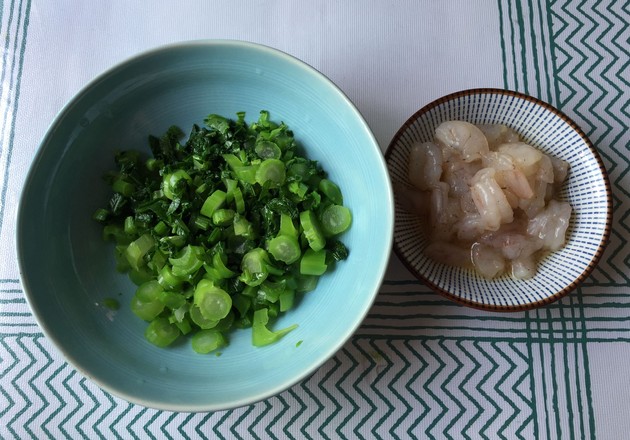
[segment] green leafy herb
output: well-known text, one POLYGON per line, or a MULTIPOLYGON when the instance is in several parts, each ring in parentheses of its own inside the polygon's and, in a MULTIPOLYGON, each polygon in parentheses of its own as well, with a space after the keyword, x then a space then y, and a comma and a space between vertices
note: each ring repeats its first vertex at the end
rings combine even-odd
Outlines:
MULTIPOLYGON (((114 241, 117 270, 127 273, 138 287, 129 304, 133 313, 149 323, 144 336, 152 343, 164 348, 184 335, 190 335, 192 347, 198 353, 215 352, 228 344, 230 331, 252 327, 252 344, 257 347, 273 343, 294 329, 296 324, 273 332, 271 327, 279 315, 296 306, 300 296, 315 289, 318 278, 348 256, 348 249, 338 238, 351 224, 351 211, 344 206, 341 191, 328 177, 318 163, 305 157, 288 126, 271 120, 268 112, 261 111, 258 120, 250 125, 245 122, 245 113, 239 112, 234 120, 213 113, 207 116, 202 127, 193 125, 187 139, 180 128, 172 126, 163 135, 147 137, 152 157, 144 158, 136 151, 120 151, 114 158, 117 169, 105 177, 113 192, 106 207, 99 208, 92 217, 102 225, 104 239, 114 241)), ((115 309, 115 300, 103 304, 115 309)))
POLYGON ((120 308, 120 304, 117 299, 111 298, 105 298, 103 301, 103 306, 111 310, 117 310, 120 308))

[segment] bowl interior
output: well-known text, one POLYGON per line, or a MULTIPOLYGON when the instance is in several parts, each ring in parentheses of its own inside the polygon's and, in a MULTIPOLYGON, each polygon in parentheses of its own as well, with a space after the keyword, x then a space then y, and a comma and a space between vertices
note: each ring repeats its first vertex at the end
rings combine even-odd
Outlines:
POLYGON ((112 69, 87 86, 59 115, 43 140, 24 187, 18 214, 18 256, 26 297, 44 332, 75 367, 106 390, 131 401, 156 408, 181 411, 214 410, 245 405, 274 394, 304 378, 338 350, 360 324, 372 304, 387 265, 393 228, 393 200, 386 167, 379 147, 366 124, 350 101, 327 79, 304 63, 270 48, 234 41, 207 41, 170 46, 146 53, 112 69), (296 323, 300 326, 277 344, 260 349, 252 348, 249 330, 236 331, 221 356, 195 354, 187 342, 166 350, 151 346, 143 338, 144 323, 132 315, 127 305, 135 289, 125 276, 116 273, 112 245, 102 242, 100 228, 90 217, 95 209, 107 202, 108 189, 101 176, 114 167, 113 154, 117 149, 136 149, 148 151, 147 134, 161 135, 172 123, 187 131, 211 112, 233 117, 237 111, 247 111, 247 121, 255 121, 262 109, 269 111, 273 120, 286 122, 311 159, 318 160, 343 190, 345 204, 353 211, 353 226, 342 238, 350 250, 350 257, 321 279, 319 286, 279 320, 278 327, 296 323), (121 308, 116 313, 100 305, 106 297, 120 298, 121 308))
POLYGON ((562 250, 549 255, 540 262, 537 275, 528 280, 513 280, 508 275, 491 280, 484 279, 473 271, 439 264, 425 257, 423 251, 428 241, 420 219, 403 208, 397 199, 395 203, 395 216, 394 250, 410 270, 434 289, 450 298, 467 305, 490 310, 523 310, 556 300, 570 291, 592 271, 607 243, 611 222, 611 192, 606 172, 599 155, 589 140, 570 119, 549 105, 525 95, 504 90, 483 89, 465 91, 444 97, 426 106, 411 117, 393 138, 386 154, 389 172, 393 183, 409 184, 407 174, 408 157, 414 143, 432 141, 438 124, 450 120, 462 120, 477 124, 504 124, 516 130, 526 142, 546 153, 568 161, 570 165, 568 178, 558 197, 572 204, 573 212, 567 232, 567 244, 562 250))

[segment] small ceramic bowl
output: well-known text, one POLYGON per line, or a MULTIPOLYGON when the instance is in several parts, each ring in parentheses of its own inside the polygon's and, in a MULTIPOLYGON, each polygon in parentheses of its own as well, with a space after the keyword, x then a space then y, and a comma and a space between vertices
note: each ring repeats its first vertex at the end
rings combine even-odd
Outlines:
POLYGON ((331 81, 298 59, 268 47, 237 41, 198 41, 167 46, 133 57, 96 78, 65 106, 46 133, 25 182, 18 212, 17 233, 18 259, 26 298, 45 335, 77 370, 106 391, 134 403, 170 411, 209 411, 244 406, 273 395, 304 379, 338 351, 360 325, 376 297, 391 254, 393 230, 393 197, 385 162, 377 141, 357 109, 331 81), (212 112, 235 119, 236 112, 245 111, 247 123, 256 121, 261 110, 269 111, 271 120, 286 122, 308 157, 318 161, 343 191, 345 205, 353 212, 353 225, 341 238, 350 250, 350 257, 320 279, 317 289, 304 296, 298 306, 282 315, 273 327, 299 326, 275 344, 259 348, 252 347, 251 330, 234 331, 221 356, 196 354, 187 342, 163 350, 148 343, 143 336, 146 323, 135 317, 128 306, 135 289, 125 274, 116 273, 113 244, 102 241, 100 225, 90 218, 95 210, 107 202, 110 189, 101 176, 115 168, 114 151, 121 149, 148 150, 147 135, 160 135, 173 123, 187 132, 212 112), (115 312, 103 306, 105 298, 120 298, 121 307, 115 312))
POLYGON ((411 272, 435 291, 456 302, 477 308, 498 311, 514 311, 530 309, 553 302, 566 295, 589 275, 598 262, 608 242, 611 229, 612 205, 611 189, 605 168, 597 151, 587 137, 571 119, 545 102, 516 92, 498 89, 472 89, 448 95, 425 106, 409 118, 393 137, 386 153, 386 159, 393 185, 408 185, 408 160, 413 143, 433 141, 436 127, 444 121, 461 120, 476 124, 503 124, 515 130, 525 142, 569 163, 569 174, 558 195, 561 200, 568 201, 573 209, 566 235, 567 243, 561 250, 548 255, 540 262, 535 277, 524 280, 516 280, 507 275, 487 280, 473 270, 440 264, 425 256, 424 251, 428 243, 425 224, 419 217, 404 209, 400 196, 395 196, 395 215, 394 251, 411 272))

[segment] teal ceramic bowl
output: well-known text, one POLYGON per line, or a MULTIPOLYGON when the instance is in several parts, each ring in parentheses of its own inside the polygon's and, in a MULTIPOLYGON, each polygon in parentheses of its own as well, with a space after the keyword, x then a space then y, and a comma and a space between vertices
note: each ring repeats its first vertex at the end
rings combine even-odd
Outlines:
POLYGON ((167 46, 137 56, 105 72, 80 92, 60 113, 45 136, 26 179, 18 210, 17 243, 20 271, 26 298, 45 335, 78 371, 108 392, 138 405, 173 411, 211 411, 243 406, 272 396, 306 378, 339 350, 360 325, 375 299, 388 263, 393 235, 393 196, 384 157, 366 122, 346 96, 327 78, 303 62, 271 48, 238 41, 200 41, 167 46), (353 226, 343 237, 351 256, 322 278, 316 290, 306 295, 297 307, 281 316, 277 329, 296 323, 299 327, 272 346, 253 348, 249 329, 235 331, 221 356, 195 354, 187 343, 163 350, 146 343, 143 334, 146 324, 132 314, 127 304, 135 288, 126 276, 116 272, 112 245, 102 241, 100 225, 91 219, 92 212, 106 202, 109 189, 101 177, 114 167, 113 156, 115 149, 147 149, 147 134, 161 134, 174 123, 186 130, 212 112, 228 116, 245 110, 249 122, 256 120, 261 109, 269 110, 272 119, 286 122, 311 159, 318 160, 344 192, 344 202, 353 212, 353 226), (103 300, 121 293, 121 308, 114 312, 102 306, 103 300))

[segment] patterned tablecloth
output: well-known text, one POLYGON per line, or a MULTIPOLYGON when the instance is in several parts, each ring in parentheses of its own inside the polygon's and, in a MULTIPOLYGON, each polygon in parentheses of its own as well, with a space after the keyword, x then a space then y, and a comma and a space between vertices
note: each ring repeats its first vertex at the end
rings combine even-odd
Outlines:
POLYGON ((630 257, 629 185, 630 107, 630 3, 626 0, 470 0, 228 1, 146 1, 3 0, 0 13, 0 438, 297 438, 418 438, 491 439, 630 438, 630 257), (524 92, 552 103, 576 121, 599 149, 611 177, 615 211, 611 242, 599 266, 577 291, 555 304, 529 312, 501 314, 472 310, 449 302, 418 283, 393 255, 387 276, 371 312, 358 332, 337 354, 306 380, 270 399, 230 411, 192 414, 163 412, 133 405, 107 394, 73 369, 41 333, 23 297, 15 255, 15 213, 24 177, 47 126, 68 99, 99 73, 129 56, 166 43, 201 38, 241 39, 266 44, 298 57, 323 72, 349 95, 370 124, 384 151, 396 130, 416 109, 447 93, 474 87, 500 87, 524 92))

